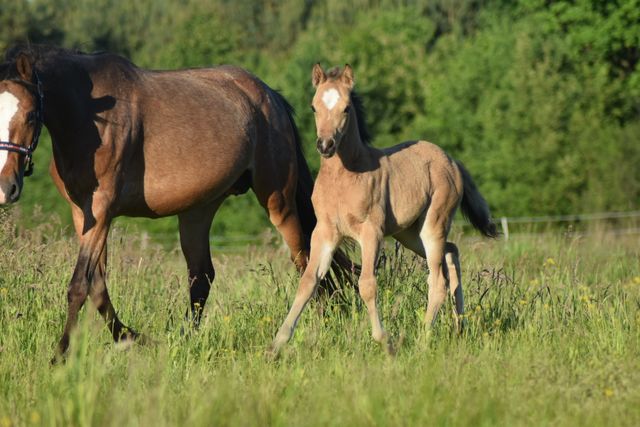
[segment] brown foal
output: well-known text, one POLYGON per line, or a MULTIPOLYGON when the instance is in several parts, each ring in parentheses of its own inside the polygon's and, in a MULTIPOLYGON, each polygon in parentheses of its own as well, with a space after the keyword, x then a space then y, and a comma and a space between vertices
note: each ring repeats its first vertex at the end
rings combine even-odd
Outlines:
POLYGON ((478 230, 488 237, 495 237, 497 233, 486 202, 478 191, 469 174, 459 162, 452 160, 440 147, 425 141, 410 141, 380 151, 366 143, 366 131, 360 100, 353 91, 354 77, 351 67, 347 65, 343 70, 334 69, 327 74, 317 63, 313 68, 312 81, 316 92, 312 102, 317 130, 317 148, 321 156, 321 165, 312 196, 317 222, 311 238, 311 255, 291 308, 276 336, 271 348, 275 354, 291 338, 298 318, 320 281, 328 271, 333 254, 344 238, 351 238, 361 246, 362 268, 359 280, 359 292, 367 307, 372 327, 373 338, 391 348, 381 322, 376 303, 377 287, 374 269, 383 237, 392 236, 407 248, 426 258, 429 270, 428 283, 428 303, 425 319, 426 325, 432 325, 441 306, 445 301, 448 288, 455 301, 456 326, 460 329, 459 317, 464 313, 463 296, 458 249, 447 237, 456 209, 461 206, 463 213, 478 230))

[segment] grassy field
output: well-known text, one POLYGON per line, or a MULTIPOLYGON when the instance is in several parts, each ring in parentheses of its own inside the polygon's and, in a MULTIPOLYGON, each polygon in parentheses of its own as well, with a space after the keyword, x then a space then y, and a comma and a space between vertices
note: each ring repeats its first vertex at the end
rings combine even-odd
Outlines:
POLYGON ((638 235, 618 236, 599 231, 585 236, 555 234, 513 237, 508 243, 453 235, 461 250, 468 323, 464 336, 452 334, 451 303, 446 306, 429 341, 419 339, 426 298, 424 262, 388 243, 378 271, 383 321, 399 347, 397 357, 389 358, 371 340, 367 312, 351 291, 345 292, 346 304, 334 300, 312 304, 303 316, 294 339, 277 362, 268 362, 263 355, 287 309, 298 282, 282 248, 248 248, 242 255, 215 254, 217 276, 199 332, 180 334, 188 296, 185 269, 179 250, 153 247, 116 228, 110 237, 109 280, 112 298, 124 322, 153 338, 154 344, 124 350, 113 345, 100 317, 89 307, 83 311, 66 365, 51 367, 48 363, 62 328, 66 310, 66 285, 73 268, 77 248, 74 240, 62 234, 56 224, 16 232, 16 218, 0 213, 0 427, 19 425, 123 426, 206 425, 640 425, 640 248, 638 235))

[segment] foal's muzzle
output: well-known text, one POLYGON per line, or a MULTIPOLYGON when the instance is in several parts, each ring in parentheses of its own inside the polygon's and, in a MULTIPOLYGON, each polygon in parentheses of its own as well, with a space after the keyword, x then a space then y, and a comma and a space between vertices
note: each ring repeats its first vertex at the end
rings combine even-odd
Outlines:
POLYGON ((0 177, 0 205, 3 204, 13 203, 19 200, 21 190, 21 184, 14 178, 10 178, 0 177))
POLYGON ((328 158, 332 157, 335 153, 337 148, 337 144, 335 138, 331 137, 330 139, 324 139, 318 138, 316 143, 317 145, 317 149, 321 156, 328 158))

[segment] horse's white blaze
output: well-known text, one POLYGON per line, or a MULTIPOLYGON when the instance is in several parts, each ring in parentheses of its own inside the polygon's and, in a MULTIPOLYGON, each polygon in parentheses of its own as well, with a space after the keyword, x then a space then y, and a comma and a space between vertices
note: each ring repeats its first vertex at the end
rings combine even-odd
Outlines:
MULTIPOLYGON (((0 141, 4 142, 8 142, 10 137, 9 132, 10 123, 18 109, 19 100, 16 96, 6 90, 0 94, 0 141)), ((0 150, 0 172, 3 168, 8 158, 8 151, 4 150, 0 150)))
POLYGON ((340 98, 340 94, 339 93, 335 88, 332 88, 325 91, 322 96, 322 100, 326 107, 330 110, 332 110, 338 102, 340 98))

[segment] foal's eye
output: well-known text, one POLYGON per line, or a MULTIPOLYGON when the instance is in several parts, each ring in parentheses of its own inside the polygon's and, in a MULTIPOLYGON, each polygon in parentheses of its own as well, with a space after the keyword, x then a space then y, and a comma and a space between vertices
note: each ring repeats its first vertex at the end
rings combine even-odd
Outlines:
POLYGON ((32 111, 27 114, 27 123, 32 124, 35 122, 36 118, 36 112, 34 111, 32 111))
POLYGON ((350 109, 351 108, 349 104, 344 110, 344 114, 348 114, 350 110, 350 109))
POLYGON ((310 107, 313 113, 314 112, 315 114, 316 110, 315 107, 312 105, 310 107))

